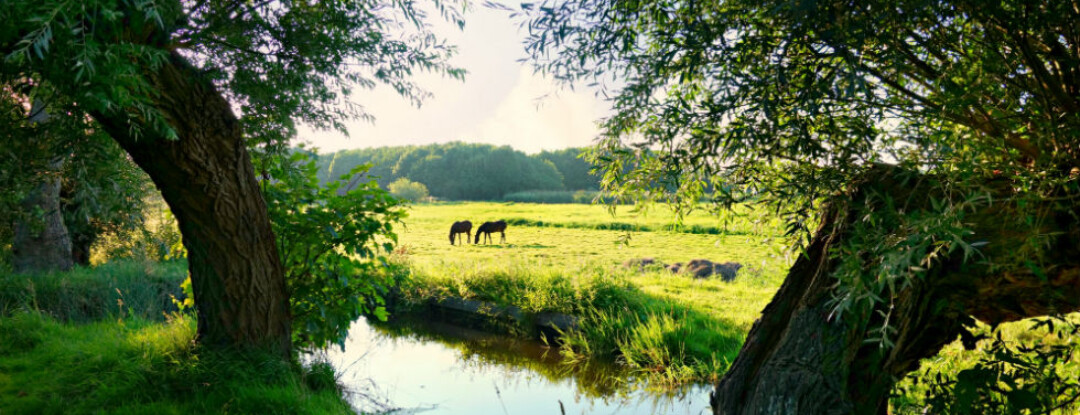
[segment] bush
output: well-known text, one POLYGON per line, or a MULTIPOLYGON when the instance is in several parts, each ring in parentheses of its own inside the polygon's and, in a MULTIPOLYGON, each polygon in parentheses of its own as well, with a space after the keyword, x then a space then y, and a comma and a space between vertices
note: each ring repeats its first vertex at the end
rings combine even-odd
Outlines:
POLYGON ((423 184, 418 182, 414 182, 406 178, 401 178, 389 184, 388 188, 391 194, 396 198, 408 200, 414 202, 423 202, 429 195, 427 187, 423 184))
POLYGON ((261 183, 288 286, 293 320, 293 344, 306 350, 337 344, 343 348, 350 325, 364 313, 386 318, 382 295, 386 292, 384 278, 386 259, 397 239, 393 226, 405 216, 399 200, 380 188, 374 180, 360 181, 346 191, 341 187, 355 176, 364 177, 368 166, 358 166, 337 181, 321 188, 317 179, 315 164, 308 153, 298 151, 285 154, 253 153, 276 180, 261 183))
POLYGON ((148 198, 143 212, 144 222, 137 226, 103 234, 96 240, 91 248, 90 263, 96 265, 119 259, 132 259, 139 262, 152 261, 158 262, 186 258, 187 253, 183 244, 177 221, 163 200, 159 196, 148 198))

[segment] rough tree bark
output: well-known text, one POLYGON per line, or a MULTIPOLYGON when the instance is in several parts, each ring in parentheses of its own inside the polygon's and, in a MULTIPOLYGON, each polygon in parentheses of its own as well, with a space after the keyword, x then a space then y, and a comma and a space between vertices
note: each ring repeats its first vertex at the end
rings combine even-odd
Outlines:
POLYGON ((239 122, 224 97, 182 57, 173 52, 167 62, 149 77, 159 93, 154 103, 178 134, 179 140, 167 140, 160 137, 131 135, 126 114, 96 113, 95 117, 143 170, 147 172, 176 216, 187 252, 198 320, 198 341, 205 346, 218 347, 261 348, 286 356, 291 351, 291 320, 284 272, 276 249, 265 202, 259 190, 239 122))
POLYGON ((42 180, 21 203, 22 210, 27 213, 42 212, 42 217, 15 221, 12 247, 13 259, 13 268, 16 273, 30 273, 52 271, 65 271, 73 268, 72 247, 68 232, 64 224, 60 208, 60 170, 63 160, 58 158, 47 164, 49 171, 42 180))
POLYGON ((831 249, 847 240, 850 223, 861 218, 856 209, 866 201, 869 194, 887 194, 913 210, 929 204, 929 195, 940 194, 943 185, 933 180, 897 180, 898 169, 883 167, 872 170, 847 198, 838 198, 825 211, 822 223, 807 250, 791 268, 785 282, 754 325, 738 357, 712 393, 711 402, 715 414, 887 414, 889 393, 896 379, 917 368, 920 359, 936 354, 944 345, 954 340, 972 317, 993 324, 1036 316, 1080 310, 1080 226, 1075 216, 1080 211, 1073 201, 1046 203, 1045 209, 1036 209, 1039 234, 1046 236, 1041 278, 1023 263, 1007 265, 1002 261, 1017 260, 1016 250, 1031 233, 1017 231, 1013 220, 1018 213, 1006 180, 988 182, 995 201, 964 218, 978 240, 990 242, 980 249, 981 259, 964 263, 959 253, 944 259, 913 285, 891 294, 894 348, 881 349, 876 342, 865 342, 870 327, 881 326, 879 311, 886 311, 890 303, 860 315, 845 315, 843 322, 830 318, 830 299, 837 281, 831 274, 838 262, 830 256, 831 249))
MULTIPOLYGON (((42 181, 35 186, 30 193, 21 203, 23 212, 33 215, 37 212, 41 212, 42 216, 18 221, 14 224, 14 234, 12 246, 13 260, 13 268, 16 273, 28 273, 58 270, 65 271, 74 267, 71 256, 72 248, 67 229, 64 224, 60 206, 60 171, 65 160, 61 157, 54 157, 45 165, 47 170, 43 175, 42 181)), ((39 124, 48 122, 49 115, 43 102, 35 101, 30 114, 30 123, 39 124)), ((43 137, 41 141, 48 141, 48 137, 43 137)))

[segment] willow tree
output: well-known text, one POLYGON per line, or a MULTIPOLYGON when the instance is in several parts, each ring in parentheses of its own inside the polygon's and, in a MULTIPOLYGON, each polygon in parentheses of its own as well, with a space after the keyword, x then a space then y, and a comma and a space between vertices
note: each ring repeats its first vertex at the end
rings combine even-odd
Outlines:
POLYGON ((712 402, 716 414, 797 413, 885 413, 892 383, 961 334, 976 319, 990 324, 1080 309, 1080 4, 1075 1, 876 0, 854 1, 738 0, 687 1, 665 0, 553 0, 522 6, 530 35, 526 46, 537 67, 565 81, 593 79, 610 95, 615 114, 608 118, 593 158, 606 164, 605 185, 624 196, 663 199, 684 208, 714 182, 722 207, 750 198, 781 213, 804 249, 716 390, 712 402))
MULTIPOLYGON (((435 38, 424 23, 425 12, 412 2, 382 1, 317 1, 176 0, 156 1, 110 0, 68 1, 50 0, 37 2, 5 1, 0 6, 0 51, 6 76, 39 79, 74 100, 148 173, 177 218, 187 251, 198 318, 198 338, 202 344, 214 347, 265 348, 285 355, 291 350, 289 306, 282 266, 248 151, 248 145, 285 146, 300 121, 317 127, 343 129, 343 118, 366 116, 362 109, 347 101, 352 90, 386 84, 414 102, 426 94, 407 78, 416 69, 438 71, 461 77, 461 72, 445 64, 451 50, 435 38)), ((460 23, 457 13, 437 2, 432 9, 460 23)))

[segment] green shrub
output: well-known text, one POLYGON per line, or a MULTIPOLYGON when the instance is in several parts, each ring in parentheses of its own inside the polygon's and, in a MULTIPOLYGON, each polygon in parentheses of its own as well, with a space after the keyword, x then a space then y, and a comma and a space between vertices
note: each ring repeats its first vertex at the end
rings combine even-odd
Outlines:
POLYGON ((261 182, 262 192, 265 198, 290 294, 294 345, 303 348, 320 348, 335 344, 343 347, 350 325, 364 313, 385 317, 384 302, 386 257, 392 250, 397 238, 392 227, 405 216, 399 200, 380 188, 374 180, 356 183, 347 191, 341 187, 353 177, 363 177, 368 166, 362 165, 355 168, 340 180, 321 187, 317 179, 315 162, 307 152, 295 151, 287 154, 254 153, 257 162, 262 164, 275 180, 261 182))
POLYGON ((958 345, 950 345, 937 357, 928 359, 923 370, 909 374, 907 378, 897 386, 892 403, 896 413, 905 414, 939 413, 960 414, 1075 414, 1080 408, 1080 350, 1076 345, 1080 335, 1080 315, 1074 314, 1070 316, 1032 319, 1010 323, 992 328, 982 325, 974 329, 974 334, 962 337, 960 342, 965 350, 959 350, 958 345))
POLYGON ((393 196, 397 198, 414 202, 422 202, 428 198, 429 194, 427 187, 421 183, 412 181, 406 178, 402 177, 393 182, 388 185, 388 190, 393 196))
POLYGON ((141 225, 103 234, 96 240, 91 248, 90 264, 103 264, 107 262, 122 259, 131 259, 137 261, 166 261, 186 258, 186 253, 176 219, 162 200, 158 199, 147 202, 143 214, 145 220, 141 225))

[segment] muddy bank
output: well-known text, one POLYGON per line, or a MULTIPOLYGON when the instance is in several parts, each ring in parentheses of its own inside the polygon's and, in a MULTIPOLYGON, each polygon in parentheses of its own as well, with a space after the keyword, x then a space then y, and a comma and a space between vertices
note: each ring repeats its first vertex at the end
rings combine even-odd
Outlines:
POLYGON ((562 334, 577 330, 579 326, 579 317, 560 313, 548 312, 531 313, 516 306, 503 306, 495 303, 454 297, 432 298, 418 304, 404 302, 400 298, 394 297, 387 300, 387 309, 394 315, 406 317, 411 319, 424 318, 489 332, 545 341, 549 344, 556 344, 562 334))

